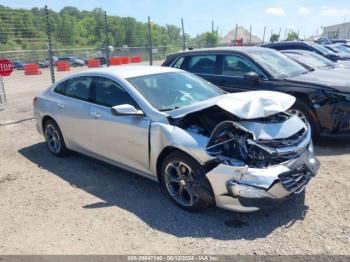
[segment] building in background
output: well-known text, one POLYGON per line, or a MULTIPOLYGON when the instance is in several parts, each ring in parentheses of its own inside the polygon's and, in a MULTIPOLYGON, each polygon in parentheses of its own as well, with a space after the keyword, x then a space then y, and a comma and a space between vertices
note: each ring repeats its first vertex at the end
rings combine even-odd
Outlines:
POLYGON ((346 22, 348 23, 344 23, 328 26, 323 27, 323 31, 322 36, 326 37, 330 39, 350 39, 350 22, 346 22))

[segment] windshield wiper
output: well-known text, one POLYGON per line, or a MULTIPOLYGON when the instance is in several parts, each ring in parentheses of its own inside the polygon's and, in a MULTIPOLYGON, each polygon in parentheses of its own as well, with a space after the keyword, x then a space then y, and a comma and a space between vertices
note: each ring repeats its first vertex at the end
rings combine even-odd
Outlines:
POLYGON ((313 68, 309 68, 308 70, 303 72, 302 74, 305 74, 309 72, 315 71, 315 69, 313 68))
POLYGON ((174 110, 179 108, 181 107, 176 106, 178 107, 168 108, 162 108, 158 110, 162 112, 165 111, 169 111, 174 110))

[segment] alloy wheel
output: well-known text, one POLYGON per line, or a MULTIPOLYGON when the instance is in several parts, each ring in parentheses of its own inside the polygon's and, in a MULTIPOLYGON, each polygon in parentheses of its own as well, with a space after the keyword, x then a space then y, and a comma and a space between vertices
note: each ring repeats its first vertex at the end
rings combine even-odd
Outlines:
POLYGON ((291 109, 289 110, 288 111, 288 112, 294 115, 297 115, 304 123, 309 124, 309 122, 305 114, 299 110, 297 109, 291 109))
POLYGON ((183 206, 190 207, 197 203, 199 199, 193 192, 192 188, 193 184, 194 176, 195 175, 192 169, 182 161, 171 161, 166 165, 165 170, 165 185, 171 197, 178 203, 183 206))
POLYGON ((48 124, 45 129, 45 135, 48 146, 50 150, 51 151, 56 154, 60 152, 61 146, 61 139, 59 133, 59 132, 55 126, 51 124, 48 124))

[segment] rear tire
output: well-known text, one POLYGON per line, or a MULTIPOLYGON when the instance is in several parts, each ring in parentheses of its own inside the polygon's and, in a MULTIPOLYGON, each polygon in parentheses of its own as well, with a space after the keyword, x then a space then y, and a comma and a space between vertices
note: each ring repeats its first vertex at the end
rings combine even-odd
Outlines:
POLYGON ((47 145, 50 152, 56 156, 61 157, 67 155, 68 151, 65 145, 65 143, 61 132, 56 122, 51 119, 50 119, 45 122, 44 127, 44 133, 47 145))
POLYGON ((194 159, 186 154, 179 151, 176 151, 169 154, 164 160, 161 167, 161 177, 164 188, 172 200, 180 207, 188 211, 195 212, 202 211, 206 209, 214 203, 214 196, 210 184, 205 175, 203 167, 194 159))
POLYGON ((311 129, 311 133, 313 138, 316 139, 318 138, 320 134, 320 130, 319 126, 317 122, 311 114, 310 112, 310 108, 305 104, 301 102, 296 102, 288 112, 296 115, 300 117, 299 118, 310 125, 311 129))

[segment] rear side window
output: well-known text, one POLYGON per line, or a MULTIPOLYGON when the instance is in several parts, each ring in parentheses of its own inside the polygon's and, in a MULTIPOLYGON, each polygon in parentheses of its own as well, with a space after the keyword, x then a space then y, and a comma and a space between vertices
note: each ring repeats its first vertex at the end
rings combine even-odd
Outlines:
POLYGON ((57 85, 56 86, 53 91, 59 94, 64 94, 65 92, 65 87, 66 81, 62 82, 57 85))
POLYGON ((109 79, 101 77, 97 77, 95 83, 95 103, 101 105, 109 107, 112 107, 117 105, 128 104, 132 105, 137 108, 138 108, 137 104, 136 103, 133 99, 120 85, 113 81, 109 79))
POLYGON ((216 55, 201 55, 199 56, 192 56, 189 61, 187 70, 193 73, 211 74, 215 74, 216 55))
POLYGON ((180 57, 173 65, 172 67, 180 69, 184 61, 184 57, 180 57))
POLYGON ((88 101, 89 99, 90 89, 92 81, 92 77, 87 77, 83 76, 85 77, 77 77, 67 80, 65 91, 65 95, 74 98, 81 100, 88 101))

